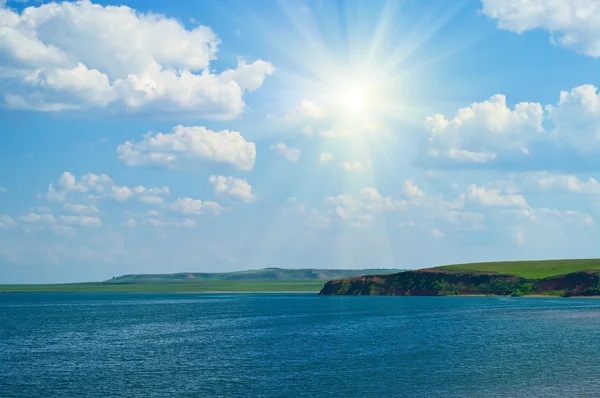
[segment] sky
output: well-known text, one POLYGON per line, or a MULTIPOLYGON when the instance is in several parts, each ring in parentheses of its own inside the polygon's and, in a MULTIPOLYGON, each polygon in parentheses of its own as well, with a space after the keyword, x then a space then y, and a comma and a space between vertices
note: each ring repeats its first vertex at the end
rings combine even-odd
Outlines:
POLYGON ((83 2, 0 1, 0 283, 47 283, 103 280, 129 273, 221 272, 268 267, 297 268, 417 268, 456 263, 481 261, 600 257, 599 233, 600 211, 600 0, 312 0, 247 2, 242 0, 83 2))

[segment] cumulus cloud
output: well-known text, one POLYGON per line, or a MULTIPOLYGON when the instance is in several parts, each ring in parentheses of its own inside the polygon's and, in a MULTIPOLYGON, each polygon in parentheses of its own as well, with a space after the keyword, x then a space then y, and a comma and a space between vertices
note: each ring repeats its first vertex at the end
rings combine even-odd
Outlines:
POLYGON ((439 114, 425 118, 424 126, 428 136, 422 152, 428 160, 438 159, 452 162, 456 164, 469 164, 473 165, 489 163, 507 155, 522 158, 531 156, 530 145, 552 144, 555 151, 571 151, 590 158, 600 149, 600 94, 594 85, 586 84, 561 92, 557 104, 543 106, 538 103, 519 103, 512 108, 506 105, 506 98, 502 95, 495 95, 488 100, 459 110, 451 120, 439 114))
POLYGON ((90 226, 98 226, 102 225, 101 221, 98 217, 86 216, 81 216, 62 215, 60 218, 60 222, 66 225, 90 226))
MULTIPOLYGON (((294 121, 298 122, 305 121, 308 119, 313 119, 317 120, 325 117, 325 112, 323 108, 313 101, 307 99, 303 99, 296 107, 289 110, 284 116, 284 120, 289 121, 294 121)), ((313 126, 309 125, 305 127, 311 130, 304 134, 312 134, 312 127, 313 126)))
POLYGON ((174 211, 182 214, 191 215, 213 214, 216 215, 221 213, 227 209, 215 202, 207 201, 203 201, 187 197, 185 198, 179 198, 170 204, 169 203, 169 208, 174 211))
POLYGON ((554 128, 552 131, 554 138, 574 148, 580 152, 586 154, 595 154, 600 147, 600 94, 595 86, 588 84, 573 88, 571 91, 562 91, 557 105, 548 105, 546 108, 549 118, 554 124, 554 128))
POLYGON ((451 120, 440 114, 426 118, 424 125, 428 135, 426 152, 428 156, 447 158, 462 163, 484 163, 495 159, 497 150, 519 150, 527 147, 530 141, 545 131, 542 125, 544 114, 542 106, 537 103, 519 103, 512 109, 507 105, 505 96, 498 94, 483 102, 474 103, 467 107, 460 109, 451 120))
POLYGON ((369 161, 365 162, 355 161, 347 161, 341 163, 341 167, 345 170, 351 172, 359 172, 369 170, 372 168, 372 163, 369 161))
POLYGON ((205 161, 230 164, 240 170, 252 170, 256 157, 256 147, 254 143, 246 141, 239 132, 226 130, 215 132, 199 126, 192 126, 186 127, 179 125, 174 127, 171 133, 146 134, 140 142, 128 141, 118 146, 117 151, 120 160, 128 166, 148 166, 181 167, 201 161, 205 161))
MULTIPOLYGON (((19 221, 27 224, 46 225, 51 224, 71 226, 73 225, 78 226, 98 226, 102 225, 101 221, 98 217, 86 216, 60 215, 62 216, 55 217, 51 214, 47 213, 41 213, 29 212, 27 215, 19 217, 19 221)), ((55 232, 61 229, 59 228, 55 228, 55 232)))
POLYGON ((301 127, 301 132, 302 134, 310 136, 311 135, 314 133, 314 129, 312 125, 309 124, 302 128, 301 127))
POLYGON ((535 173, 525 174, 520 184, 522 190, 535 190, 545 192, 552 192, 593 195, 600 195, 600 183, 594 178, 590 176, 587 180, 583 180, 574 175, 560 174, 553 174, 545 172, 535 173))
POLYGON ((318 161, 321 165, 322 164, 328 163, 332 161, 334 157, 333 154, 332 154, 328 152, 324 152, 319 154, 318 161))
POLYGON ((193 228, 197 226, 197 222, 192 219, 187 218, 185 219, 165 219, 149 218, 143 221, 143 225, 156 228, 163 228, 167 227, 176 228, 193 228))
POLYGON ((522 195, 514 194, 508 194, 504 193, 499 189, 489 189, 472 184, 467 187, 467 192, 463 194, 459 197, 461 201, 486 207, 519 207, 526 208, 528 205, 525 199, 522 195))
MULTIPOLYGON (((64 172, 56 183, 50 183, 48 189, 44 196, 47 200, 57 202, 66 202, 68 195, 79 194, 80 198, 93 199, 111 198, 118 202, 125 202, 131 199, 136 199, 140 202, 145 204, 156 205, 162 204, 164 200, 163 196, 171 194, 168 187, 157 187, 147 188, 143 186, 138 186, 132 187, 116 185, 111 178, 104 174, 97 175, 90 173, 83 175, 78 181, 74 175, 69 172, 64 172), (87 194, 82 197, 81 194, 87 194)), ((91 205, 83 205, 65 204, 65 208, 73 212, 94 212, 95 206, 91 205)))
POLYGON ((99 212, 99 211, 95 205, 91 205, 71 204, 68 203, 64 205, 65 209, 75 214, 81 215, 94 214, 99 212))
POLYGON ((326 213, 331 216, 344 221, 354 227, 368 227, 373 219, 372 213, 377 213, 388 212, 407 209, 407 204, 406 200, 400 200, 387 196, 383 196, 375 187, 366 187, 360 190, 359 195, 343 194, 333 196, 329 196, 324 199, 324 203, 327 208, 326 213))
POLYGON ((424 193, 418 185, 412 180, 406 180, 404 184, 404 194, 407 198, 411 199, 423 197, 425 195, 424 193))
POLYGON ((596 0, 482 0, 482 12, 489 17, 498 20, 498 28, 506 30, 521 33, 531 30, 540 29, 550 32, 551 36, 551 41, 591 57, 600 57, 600 7, 596 0))
POLYGON ((297 163, 300 157, 300 151, 298 148, 290 147, 283 143, 278 143, 270 146, 271 149, 275 151, 279 156, 284 157, 290 161, 290 162, 297 163))
POLYGON ((440 238, 445 237, 445 233, 440 229, 439 228, 435 228, 430 231, 431 236, 435 238, 440 238))
POLYGON ((306 99, 301 101, 297 108, 298 112, 305 117, 319 119, 325 116, 324 110, 318 105, 314 102, 306 99))
POLYGON ((235 200, 246 202, 250 202, 259 198, 256 195, 252 193, 252 186, 248 183, 246 179, 240 179, 232 177, 210 175, 209 181, 212 185, 216 194, 229 197, 235 200))
POLYGON ((0 214, 0 228, 5 228, 16 227, 18 224, 11 216, 4 214, 0 214))
POLYGON ((112 180, 107 175, 103 174, 98 175, 90 173, 83 175, 79 181, 69 172, 64 172, 59 179, 56 184, 50 183, 46 195, 45 196, 47 200, 58 202, 64 202, 68 194, 72 192, 86 193, 90 192, 101 193, 105 192, 105 187, 109 186, 113 184, 112 180))
POLYGON ((26 8, 20 13, 4 7, 0 8, 3 44, 0 48, 0 65, 3 79, 8 81, 9 90, 5 99, 7 106, 48 111, 57 111, 79 107, 134 111, 169 112, 192 112, 196 116, 219 118, 231 118, 240 114, 245 106, 243 96, 245 92, 260 87, 267 76, 273 73, 274 67, 261 59, 249 64, 239 58, 237 68, 215 73, 211 70, 211 63, 216 57, 219 40, 210 28, 200 25, 188 31, 179 21, 159 14, 142 13, 125 6, 103 6, 84 0, 75 2, 50 3, 26 8))
POLYGON ((48 224, 55 223, 56 219, 50 214, 40 214, 31 212, 26 215, 19 217, 19 221, 30 224, 48 224))

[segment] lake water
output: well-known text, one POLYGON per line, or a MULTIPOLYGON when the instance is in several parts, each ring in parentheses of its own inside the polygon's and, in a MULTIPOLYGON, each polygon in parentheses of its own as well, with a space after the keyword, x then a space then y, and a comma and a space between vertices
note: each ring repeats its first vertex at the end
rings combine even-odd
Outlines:
POLYGON ((309 294, 0 294, 0 395, 4 397, 107 397, 111 396, 140 397, 189 396, 198 397, 460 397, 600 396, 600 300, 466 297, 321 297, 309 294))

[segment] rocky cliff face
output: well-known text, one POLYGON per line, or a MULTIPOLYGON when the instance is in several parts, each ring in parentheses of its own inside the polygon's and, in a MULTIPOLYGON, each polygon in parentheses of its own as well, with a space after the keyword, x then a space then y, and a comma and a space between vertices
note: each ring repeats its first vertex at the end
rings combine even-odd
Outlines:
POLYGON ((451 272, 434 269, 424 269, 415 271, 408 271, 396 274, 366 276, 340 279, 327 282, 319 294, 324 295, 392 295, 427 296, 450 295, 510 295, 517 296, 535 294, 545 294, 561 296, 579 296, 600 295, 600 281, 598 271, 579 272, 542 279, 526 279, 513 275, 491 273, 451 272))

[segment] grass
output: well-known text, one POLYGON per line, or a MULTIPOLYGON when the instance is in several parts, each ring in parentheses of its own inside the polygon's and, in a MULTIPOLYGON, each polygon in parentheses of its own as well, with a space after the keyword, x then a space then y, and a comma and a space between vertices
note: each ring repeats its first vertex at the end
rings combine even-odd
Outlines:
POLYGON ((105 282, 91 283, 78 283, 62 284, 0 285, 0 292, 100 292, 313 292, 318 293, 327 281, 319 280, 285 280, 283 281, 208 281, 129 283, 109 283, 105 282))
POLYGON ((437 267, 449 271, 458 271, 469 272, 478 271, 493 272, 517 275, 524 278, 542 278, 570 273, 580 271, 600 269, 600 259, 574 259, 570 260, 553 260, 531 261, 497 262, 460 264, 437 267))

